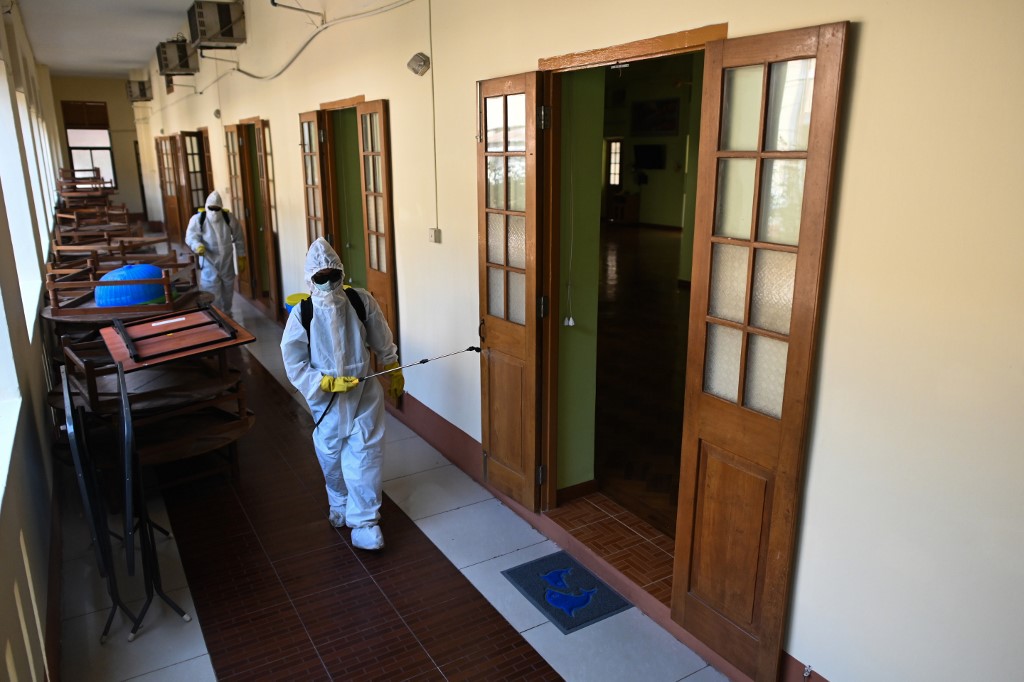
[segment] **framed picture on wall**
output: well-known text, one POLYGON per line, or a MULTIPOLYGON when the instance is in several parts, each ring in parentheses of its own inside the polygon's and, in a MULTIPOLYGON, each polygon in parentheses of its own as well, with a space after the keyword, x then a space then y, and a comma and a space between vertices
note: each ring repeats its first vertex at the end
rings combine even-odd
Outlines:
POLYGON ((676 98, 635 101, 631 107, 630 130, 632 136, 675 136, 679 132, 680 100, 676 98))

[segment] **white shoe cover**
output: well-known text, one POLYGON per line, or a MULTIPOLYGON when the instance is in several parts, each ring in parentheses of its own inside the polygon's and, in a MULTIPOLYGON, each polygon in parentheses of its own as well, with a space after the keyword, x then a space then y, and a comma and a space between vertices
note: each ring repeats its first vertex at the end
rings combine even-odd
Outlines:
POLYGON ((378 525, 356 528, 352 530, 351 537, 352 545, 357 548, 365 550, 378 550, 384 547, 384 543, 382 533, 378 525))
POLYGON ((345 520, 344 513, 340 511, 331 510, 329 516, 329 521, 331 525, 337 528, 345 526, 345 520))

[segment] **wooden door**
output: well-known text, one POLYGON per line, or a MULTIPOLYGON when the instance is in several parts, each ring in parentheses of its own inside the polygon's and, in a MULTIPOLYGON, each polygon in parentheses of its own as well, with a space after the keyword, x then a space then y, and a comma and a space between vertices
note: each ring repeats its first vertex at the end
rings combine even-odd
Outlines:
POLYGON ((207 185, 206 179, 204 146, 201 134, 197 132, 180 132, 176 141, 178 153, 177 161, 178 173, 178 185, 179 207, 181 215, 186 215, 190 217, 205 205, 206 198, 213 189, 207 185))
POLYGON ((311 245, 318 237, 323 237, 334 246, 333 232, 326 229, 326 215, 328 202, 324 201, 324 178, 323 165, 325 156, 323 149, 325 141, 324 136, 323 111, 312 111, 299 114, 300 128, 300 149, 302 158, 304 198, 306 221, 307 245, 311 245))
MULTIPOLYGON (((239 134, 239 126, 228 123, 225 127, 225 144, 228 167, 228 190, 231 212, 239 223, 244 234, 248 234, 248 216, 250 212, 244 187, 245 176, 243 175, 245 166, 241 151, 243 146, 242 139, 239 134)), ((254 298, 253 275, 256 261, 253 254, 251 240, 246 239, 247 251, 247 259, 250 265, 246 272, 240 274, 236 279, 239 292, 250 300, 254 298)))
POLYGON ((179 206, 177 172, 177 145, 174 136, 156 137, 156 150, 165 227, 165 231, 170 241, 177 244, 184 244, 184 234, 187 222, 182 226, 182 218, 179 206))
POLYGON ((812 403, 812 376, 846 26, 842 23, 706 44, 694 260, 672 610, 674 620, 756 680, 776 680, 786 613, 795 533, 798 520, 807 425, 812 403))
POLYGON ((356 107, 358 125, 364 237, 366 260, 366 287, 379 304, 396 339, 399 333, 392 205, 389 122, 387 102, 382 100, 359 103, 356 107))
POLYGON ((280 286, 279 261, 276 226, 273 219, 276 214, 275 181, 269 121, 259 120, 254 123, 256 150, 256 168, 262 204, 262 219, 261 230, 267 263, 265 271, 258 271, 257 275, 261 280, 261 289, 264 293, 264 302, 277 318, 282 318, 284 313, 280 286))
POLYGON ((538 227, 540 210, 538 199, 539 150, 537 126, 541 94, 541 74, 537 72, 479 82, 481 130, 478 135, 478 219, 483 470, 485 479, 494 487, 532 510, 537 510, 539 433, 538 429, 539 319, 538 227))

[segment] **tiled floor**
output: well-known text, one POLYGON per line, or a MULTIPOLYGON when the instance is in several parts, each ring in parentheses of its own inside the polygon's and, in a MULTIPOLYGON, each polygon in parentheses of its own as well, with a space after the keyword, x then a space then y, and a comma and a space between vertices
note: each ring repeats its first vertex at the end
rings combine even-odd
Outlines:
MULTIPOLYGON (((73 486, 66 495, 62 672, 65 680, 355 679, 455 679, 682 680, 704 682, 726 679, 634 607, 569 635, 564 635, 509 584, 500 571, 559 549, 400 422, 388 416, 382 529, 388 546, 379 555, 351 549, 347 534, 327 525, 322 478, 308 442, 311 423, 301 400, 288 401, 284 392, 255 386, 268 375, 284 378, 277 345, 282 330, 237 296, 233 316, 260 339, 242 354, 258 424, 242 446, 242 473, 236 485, 217 478, 169 491, 152 505, 156 522, 173 527, 174 539, 157 539, 165 590, 195 617, 187 624, 156 600, 136 641, 127 643, 128 623, 118 615, 105 645, 98 642, 108 603, 91 554, 73 486)), ((670 548, 660 536, 603 496, 593 495, 557 509, 550 518, 590 541, 594 551, 662 599, 670 548)), ((120 586, 130 606, 137 609, 143 596, 140 580, 121 576, 120 586)))

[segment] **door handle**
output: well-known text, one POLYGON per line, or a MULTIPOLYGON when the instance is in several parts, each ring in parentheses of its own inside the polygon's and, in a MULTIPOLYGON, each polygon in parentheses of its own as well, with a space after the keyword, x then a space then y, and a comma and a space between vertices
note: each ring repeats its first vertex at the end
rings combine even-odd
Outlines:
POLYGON ((484 318, 481 318, 478 329, 478 336, 482 344, 485 340, 484 329, 484 322, 485 322, 484 318))

